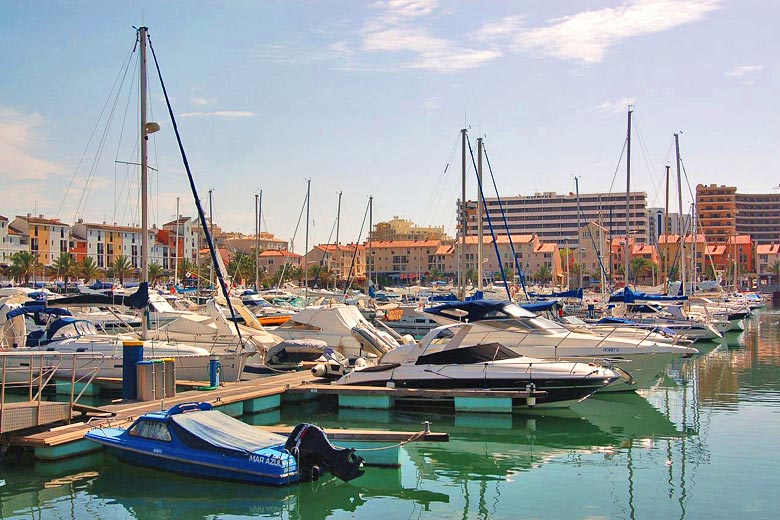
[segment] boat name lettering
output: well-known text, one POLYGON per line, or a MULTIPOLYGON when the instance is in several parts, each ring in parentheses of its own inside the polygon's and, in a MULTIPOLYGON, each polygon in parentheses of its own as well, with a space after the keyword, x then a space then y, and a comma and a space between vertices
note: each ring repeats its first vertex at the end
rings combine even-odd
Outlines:
POLYGON ((282 461, 281 457, 277 458, 272 456, 254 455, 249 455, 249 460, 252 462, 273 465, 282 466, 282 461))
POLYGON ((163 453, 161 449, 155 449, 157 448, 153 449, 153 452, 159 454, 163 453))
POLYGON ((611 352, 616 353, 620 352, 620 348, 618 347, 605 347, 603 350, 606 352, 611 352))

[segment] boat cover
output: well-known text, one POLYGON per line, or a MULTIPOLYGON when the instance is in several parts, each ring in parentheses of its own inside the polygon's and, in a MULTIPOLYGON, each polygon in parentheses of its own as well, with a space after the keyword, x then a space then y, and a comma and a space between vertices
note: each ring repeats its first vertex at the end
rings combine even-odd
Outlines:
POLYGON ((526 317, 530 318, 535 317, 535 313, 521 308, 507 301, 483 299, 461 302, 455 302, 447 303, 433 307, 426 308, 423 312, 446 317, 452 319, 457 319, 460 317, 463 321, 474 322, 487 319, 492 319, 526 317))
POLYGON ((202 411, 178 414, 171 416, 171 420, 178 426, 206 445, 212 449, 245 452, 252 452, 265 448, 282 445, 286 442, 287 437, 264 431, 229 416, 217 410, 202 411))

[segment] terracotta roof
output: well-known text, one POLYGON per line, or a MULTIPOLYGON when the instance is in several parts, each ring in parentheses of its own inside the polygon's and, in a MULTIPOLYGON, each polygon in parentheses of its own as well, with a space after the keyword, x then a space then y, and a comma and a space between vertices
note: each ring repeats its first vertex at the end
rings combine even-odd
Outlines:
POLYGON ((736 237, 732 236, 728 239, 727 243, 732 244, 735 242, 734 238, 735 239, 737 244, 748 244, 752 243, 750 235, 737 235, 736 237))
POLYGON ((678 243, 680 238, 680 235, 673 234, 670 234, 666 235, 659 235, 658 239, 658 243, 660 244, 664 243, 678 243))
POLYGON ((780 244, 759 244, 756 248, 756 254, 780 254, 780 244))
POLYGON ((0 220, 7 221, 8 221, 8 218, 2 215, 0 215, 0 220))
POLYGON ((276 257, 274 256, 293 258, 301 258, 301 255, 289 251, 271 250, 265 250, 260 253, 258 257, 276 257))
MULTIPOLYGON (((123 226, 113 225, 94 223, 83 223, 84 226, 89 229, 100 229, 108 231, 126 232, 130 232, 141 233, 141 227, 123 226)), ((154 232, 151 228, 148 232, 154 232)))
POLYGON ((708 245, 706 249, 706 254, 716 256, 723 255, 726 250, 726 246, 721 244, 714 244, 712 245, 708 245))
POLYGON ((22 219, 26 221, 31 224, 42 224, 57 225, 66 227, 70 227, 69 225, 62 222, 58 219, 49 219, 29 216, 17 216, 17 218, 22 219))
POLYGON ((550 243, 543 244, 545 243, 539 245, 535 248, 535 252, 547 253, 551 253, 555 252, 557 245, 558 244, 550 243))
POLYGON ((174 226, 178 223, 179 224, 183 224, 191 220, 191 218, 189 217, 180 217, 179 219, 163 224, 163 226, 174 226))
POLYGON ((636 255, 641 254, 651 254, 655 253, 655 247, 651 245, 647 244, 633 244, 632 247, 632 254, 636 255))
MULTIPOLYGON (((705 243, 706 239, 704 234, 697 234, 696 239, 696 243, 705 243)), ((690 243, 693 241, 693 237, 690 235, 686 235, 685 238, 685 243, 690 243)))
MULTIPOLYGON (((325 251, 332 252, 339 251, 350 252, 354 252, 356 245, 354 244, 338 244, 340 245, 332 244, 320 244, 313 247, 325 251)), ((361 245, 357 245, 358 250, 364 250, 365 246, 361 245)))
POLYGON ((454 246, 450 245, 443 245, 438 247, 435 254, 438 255, 443 255, 452 254, 454 251, 454 246))

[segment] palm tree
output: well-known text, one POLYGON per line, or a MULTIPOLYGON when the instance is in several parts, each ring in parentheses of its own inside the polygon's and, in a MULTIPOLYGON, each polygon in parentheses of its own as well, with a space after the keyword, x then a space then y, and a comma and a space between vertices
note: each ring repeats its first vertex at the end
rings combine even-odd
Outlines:
POLYGON ((115 257, 111 267, 113 271, 113 276, 118 277, 121 285, 124 285, 124 277, 130 274, 134 271, 134 269, 129 259, 126 255, 119 255, 115 257))
POLYGON ((770 267, 770 271, 774 275, 775 279, 776 289, 779 290, 778 286, 780 286, 780 260, 776 260, 770 267))
POLYGON ((542 264, 535 275, 538 280, 544 285, 552 279, 552 272, 551 267, 546 264, 542 264))
POLYGON ((161 265, 155 262, 148 265, 148 279, 151 285, 153 285, 157 278, 161 277, 163 274, 163 270, 161 265))
POLYGON ((234 280, 246 281, 250 279, 254 279, 255 271, 255 262, 254 257, 242 252, 238 251, 228 265, 227 270, 234 280))
POLYGON ((635 285, 638 279, 643 278, 651 268, 651 262, 649 259, 642 257, 636 257, 630 261, 629 270, 630 268, 630 274, 633 274, 633 281, 635 285))
POLYGON ((474 283, 477 277, 477 273, 476 269, 472 268, 468 268, 465 272, 464 275, 464 279, 470 282, 474 283))
POLYGON ((18 282, 23 279, 25 285, 29 283, 30 279, 37 269, 43 266, 42 265, 39 260, 39 255, 27 251, 23 251, 14 254, 11 258, 12 264, 11 269, 11 273, 18 282))
POLYGON ((96 263, 94 259, 90 257, 84 257, 82 261, 78 264, 78 272, 80 276, 84 278, 84 282, 88 284, 91 280, 95 279, 96 280, 101 272, 96 263))
POLYGON ((64 279, 64 291, 67 295, 68 284, 70 277, 75 277, 78 271, 79 264, 74 256, 68 252, 62 252, 53 265, 54 268, 58 276, 62 276, 64 279))
MULTIPOLYGON (((179 262, 178 267, 178 271, 180 279, 186 277, 187 273, 193 274, 197 276, 198 272, 197 266, 190 260, 186 258, 182 258, 179 262)), ((176 280, 173 282, 177 283, 181 280, 176 280)))
POLYGON ((575 285, 575 288, 580 288, 580 274, 583 273, 584 275, 583 265, 579 263, 575 263, 571 265, 570 274, 572 284, 575 285))

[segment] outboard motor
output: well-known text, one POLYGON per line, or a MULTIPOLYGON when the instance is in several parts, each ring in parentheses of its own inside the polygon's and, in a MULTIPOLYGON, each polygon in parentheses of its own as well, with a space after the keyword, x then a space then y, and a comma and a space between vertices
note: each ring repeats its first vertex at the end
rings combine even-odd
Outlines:
POLYGON ((355 455, 353 449, 334 447, 330 442, 322 429, 314 425, 306 423, 301 423, 296 426, 285 443, 285 447, 297 460, 300 481, 316 481, 324 472, 329 471, 337 477, 344 481, 349 481, 364 474, 362 467, 363 458, 355 455))

